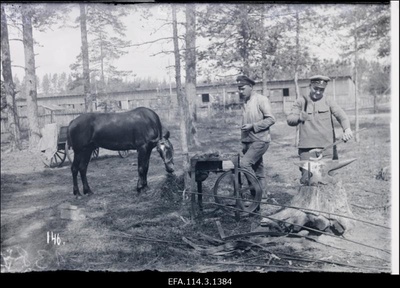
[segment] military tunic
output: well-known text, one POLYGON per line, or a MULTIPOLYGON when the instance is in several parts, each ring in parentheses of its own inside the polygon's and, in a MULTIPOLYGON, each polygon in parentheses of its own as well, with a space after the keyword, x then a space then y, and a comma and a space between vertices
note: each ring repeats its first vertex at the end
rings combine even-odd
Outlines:
POLYGON ((295 126, 299 125, 299 149, 318 148, 323 148, 333 143, 333 138, 331 114, 335 117, 340 124, 343 130, 345 130, 350 127, 349 119, 341 107, 334 101, 325 97, 320 100, 315 102, 308 96, 303 96, 296 101, 293 106, 290 113, 287 117, 287 123, 291 126, 295 126), (305 111, 308 116, 304 122, 300 121, 300 115, 301 111, 305 111))
POLYGON ((244 105, 242 112, 242 124, 253 124, 253 129, 250 131, 242 131, 241 136, 241 141, 249 143, 250 142, 258 142, 256 141, 270 142, 271 139, 270 134, 269 127, 275 123, 275 118, 272 113, 272 109, 268 98, 260 94, 256 93, 252 93, 251 97, 244 105))
POLYGON ((264 170, 263 157, 269 146, 269 142, 271 141, 270 128, 276 121, 272 113, 272 109, 268 98, 258 93, 252 92, 249 100, 244 104, 242 112, 242 124, 252 124, 253 128, 248 131, 241 131, 242 151, 244 155, 241 161, 241 168, 249 171, 253 171, 260 182, 264 194, 267 193, 266 186, 267 188, 264 170))

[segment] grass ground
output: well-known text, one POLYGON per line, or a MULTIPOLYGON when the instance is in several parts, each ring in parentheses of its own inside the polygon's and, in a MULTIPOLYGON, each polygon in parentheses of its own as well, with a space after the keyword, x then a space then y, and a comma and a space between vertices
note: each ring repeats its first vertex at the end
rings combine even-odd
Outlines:
MULTIPOLYGON (((310 271, 382 273, 390 273, 390 230, 381 226, 390 226, 391 196, 391 183, 378 177, 382 168, 391 165, 390 144, 390 114, 375 115, 360 115, 360 128, 368 128, 360 136, 361 142, 352 141, 339 145, 339 154, 342 159, 357 157, 357 161, 339 171, 337 177, 341 178, 348 195, 348 199, 355 217, 381 225, 377 226, 360 223, 346 240, 321 235, 316 242, 302 238, 257 236, 225 242, 223 246, 205 238, 204 234, 221 241, 216 221, 220 222, 227 236, 249 232, 259 224, 260 217, 244 217, 239 222, 220 211, 211 216, 190 221, 190 197, 183 195, 182 160, 177 123, 165 123, 171 132, 175 153, 176 174, 171 176, 165 172, 163 163, 155 150, 152 155, 148 177, 150 188, 146 193, 138 195, 135 190, 137 178, 137 160, 134 154, 122 160, 116 152, 100 150, 100 156, 90 163, 88 171, 89 183, 95 195, 77 200, 72 195, 72 178, 67 160, 61 168, 45 168, 37 156, 26 151, 1 154, 1 272, 12 272, 67 270, 86 271, 141 271, 145 270, 205 272, 216 271, 310 271), (60 205, 68 203, 82 209, 85 219, 76 221, 60 219, 60 205), (52 233, 60 239, 56 244, 47 238, 52 233)), ((297 159, 295 142, 295 129, 287 125, 283 115, 278 116, 278 120, 271 130, 273 140, 264 158, 269 191, 276 203, 285 205, 297 191, 299 183, 299 168, 293 164, 297 159)), ((197 125, 201 147, 196 148, 195 152, 236 153, 240 151, 238 117, 227 115, 215 115, 211 118, 200 119, 197 125)), ((204 193, 209 194, 219 174, 211 174, 204 184, 204 193)), ((268 205, 263 205, 262 211, 273 209, 268 205)))

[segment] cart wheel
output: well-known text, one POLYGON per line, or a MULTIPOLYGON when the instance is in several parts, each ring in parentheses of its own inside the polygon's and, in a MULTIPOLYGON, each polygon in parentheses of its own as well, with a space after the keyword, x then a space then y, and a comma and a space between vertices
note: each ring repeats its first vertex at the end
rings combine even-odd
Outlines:
POLYGON ((41 158, 46 167, 54 168, 59 167, 63 164, 66 158, 66 155, 65 150, 60 150, 62 149, 58 150, 57 151, 51 159, 49 161, 43 154, 41 158))
POLYGON ((262 196, 262 188, 257 178, 251 173, 242 169, 238 168, 238 182, 239 188, 235 189, 235 176, 234 169, 228 171, 222 174, 217 180, 214 187, 214 195, 216 203, 223 205, 222 209, 232 216, 235 216, 235 212, 241 210, 241 215, 245 215, 249 212, 254 212, 258 206, 262 196), (238 194, 234 191, 237 190, 238 194))
POLYGON ((99 148, 95 148, 97 149, 93 150, 91 157, 91 159, 95 159, 98 158, 99 154, 99 148))
POLYGON ((130 151, 128 150, 120 150, 122 151, 118 151, 118 153, 121 158, 125 158, 129 156, 130 151))

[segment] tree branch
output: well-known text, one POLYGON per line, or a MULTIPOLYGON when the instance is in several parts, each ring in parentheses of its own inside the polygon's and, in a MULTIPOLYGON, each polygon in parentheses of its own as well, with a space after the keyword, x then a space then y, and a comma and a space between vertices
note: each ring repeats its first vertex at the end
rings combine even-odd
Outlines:
POLYGON ((12 67, 21 68, 25 70, 25 67, 24 66, 16 65, 12 65, 12 67))
MULTIPOLYGON (((172 24, 172 22, 168 22, 164 24, 159 27, 149 34, 152 35, 159 31, 160 30, 165 26, 173 25, 172 24)), ((169 21, 167 20, 161 20, 164 21, 169 21)), ((158 20, 160 20, 159 18, 158 20)))
POLYGON ((9 39, 9 41, 18 41, 23 42, 23 40, 18 38, 11 38, 13 39, 9 39))
MULTIPOLYGON (((12 27, 18 30, 18 31, 22 33, 22 24, 21 24, 14 22, 10 22, 12 23, 8 23, 8 26, 12 27)), ((12 18, 11 21, 13 21, 12 18)))
POLYGON ((151 41, 144 42, 139 44, 134 44, 126 46, 129 47, 133 47, 145 45, 150 44, 157 43, 155 42, 166 40, 170 40, 174 38, 172 37, 164 37, 166 38, 161 38, 151 41))
POLYGON ((156 56, 162 54, 170 54, 175 52, 173 51, 163 51, 153 54, 150 55, 151 57, 156 56))

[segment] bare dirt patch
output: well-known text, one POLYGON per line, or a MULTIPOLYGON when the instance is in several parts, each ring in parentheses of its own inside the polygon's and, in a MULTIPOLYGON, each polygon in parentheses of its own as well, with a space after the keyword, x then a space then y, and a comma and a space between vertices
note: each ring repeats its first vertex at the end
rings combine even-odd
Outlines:
MULTIPOLYGON (((357 157, 357 161, 340 170, 336 176, 341 178, 348 195, 348 200, 355 217, 378 225, 359 222, 344 238, 322 235, 309 238, 288 236, 251 236, 228 241, 222 241, 215 221, 220 222, 227 236, 250 232, 260 224, 261 216, 243 217, 239 222, 222 211, 190 221, 190 197, 183 196, 182 159, 177 124, 167 123, 175 149, 176 176, 167 175, 163 164, 156 151, 152 154, 148 177, 150 189, 139 196, 136 191, 137 169, 135 154, 123 159, 115 152, 100 149, 100 156, 89 164, 88 177, 94 195, 77 200, 72 195, 72 179, 68 159, 61 168, 45 168, 37 156, 25 151, 1 154, 1 272, 12 272, 65 270, 94 271, 141 271, 145 270, 202 272, 219 271, 319 271, 336 272, 391 273, 390 230, 386 228, 390 225, 391 193, 391 182, 377 177, 383 167, 391 166, 390 143, 390 113, 377 116, 361 117, 361 128, 368 128, 360 136, 360 143, 353 141, 339 145, 339 154, 342 159, 357 157), (85 219, 76 221, 60 219, 60 205, 67 203, 82 209, 85 219), (214 241, 203 235, 214 237, 214 241)), ((298 160, 294 143, 295 130, 286 124, 282 115, 272 130, 273 141, 264 158, 271 197, 261 208, 261 213, 271 213, 280 207, 271 204, 285 205, 297 193, 300 173, 293 163, 298 160)), ((234 153, 240 151, 238 117, 224 117, 220 115, 211 120, 200 120, 198 124, 199 140, 203 143, 195 152, 209 152, 234 153)), ((204 184, 204 194, 210 193, 218 175, 211 174, 204 184)))

